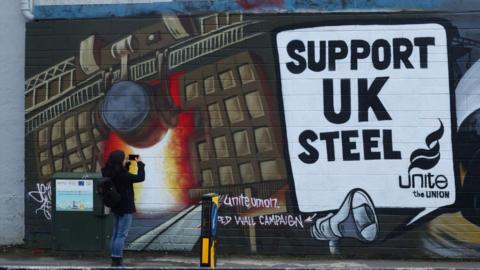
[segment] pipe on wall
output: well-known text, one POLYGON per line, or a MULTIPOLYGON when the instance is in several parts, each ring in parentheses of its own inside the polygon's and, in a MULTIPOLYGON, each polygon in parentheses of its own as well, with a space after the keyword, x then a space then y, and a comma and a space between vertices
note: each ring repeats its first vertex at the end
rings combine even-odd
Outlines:
POLYGON ((32 12, 33 10, 33 0, 21 0, 21 9, 22 13, 27 20, 30 21, 34 19, 34 16, 32 12))

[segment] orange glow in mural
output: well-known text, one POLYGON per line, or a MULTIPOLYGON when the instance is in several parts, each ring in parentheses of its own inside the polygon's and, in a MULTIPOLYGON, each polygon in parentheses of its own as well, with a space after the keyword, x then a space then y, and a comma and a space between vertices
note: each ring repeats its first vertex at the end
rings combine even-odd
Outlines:
POLYGON ((179 118, 178 127, 172 130, 172 135, 165 153, 168 158, 166 160, 166 166, 171 169, 171 173, 166 174, 168 185, 174 195, 181 203, 186 204, 191 203, 191 202, 188 196, 188 190, 196 185, 192 172, 190 161, 190 151, 188 143, 193 133, 193 114, 190 112, 181 112, 178 117, 179 118))
MULTIPOLYGON (((166 150, 166 156, 171 158, 166 159, 167 167, 172 168, 172 173, 167 174, 167 182, 175 197, 182 203, 186 204, 191 203, 188 194, 188 190, 196 185, 195 179, 194 179, 190 162, 190 152, 189 143, 194 132, 194 118, 192 112, 187 111, 185 112, 180 112, 178 116, 178 126, 172 130, 171 139, 166 150)), ((169 93, 175 105, 179 107, 180 105, 180 90, 179 79, 183 74, 183 72, 179 72, 169 76, 169 93)))
POLYGON ((184 72, 177 72, 169 77, 169 93, 172 99, 174 104, 178 107, 180 107, 180 88, 179 81, 184 72))
POLYGON ((102 162, 103 162, 102 166, 104 166, 111 152, 115 150, 122 150, 127 155, 131 152, 131 148, 123 141, 119 135, 112 131, 111 131, 108 136, 107 140, 105 141, 103 154, 103 158, 102 162))
MULTIPOLYGON (((162 211, 162 209, 174 207, 181 207, 191 202, 188 196, 188 190, 197 184, 193 176, 190 161, 190 154, 189 143, 194 132, 194 119, 193 112, 187 111, 178 113, 178 122, 176 126, 168 131, 159 142, 147 147, 138 148, 127 143, 120 136, 114 132, 110 132, 105 144, 105 150, 103 156, 104 163, 111 152, 117 149, 123 150, 127 154, 139 154, 146 164, 146 178, 145 182, 135 185, 136 201, 138 210, 145 213, 150 212, 162 211)), ((183 74, 177 73, 169 77, 169 93, 176 107, 180 105, 180 99, 178 78, 183 74)))

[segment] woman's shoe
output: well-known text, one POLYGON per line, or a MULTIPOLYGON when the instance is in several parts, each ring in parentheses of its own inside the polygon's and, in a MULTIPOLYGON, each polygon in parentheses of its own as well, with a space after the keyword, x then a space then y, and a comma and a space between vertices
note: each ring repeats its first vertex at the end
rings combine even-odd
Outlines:
POLYGON ((111 266, 115 267, 119 267, 123 266, 123 261, 121 257, 111 257, 112 261, 111 266))

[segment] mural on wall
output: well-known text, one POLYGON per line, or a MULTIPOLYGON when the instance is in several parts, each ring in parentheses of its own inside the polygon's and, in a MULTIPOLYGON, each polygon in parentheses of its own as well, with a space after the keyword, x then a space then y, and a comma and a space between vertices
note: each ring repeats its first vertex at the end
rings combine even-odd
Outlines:
POLYGON ((102 20, 34 22, 28 25, 25 93, 26 109, 26 239, 31 243, 49 236, 51 204, 50 179, 54 171, 98 172, 113 149, 121 149, 130 154, 139 154, 146 163, 146 181, 135 186, 137 212, 127 248, 134 250, 192 250, 197 247, 200 234, 200 199, 203 194, 213 192, 220 194, 219 243, 227 252, 322 254, 394 253, 395 248, 412 248, 412 256, 476 257, 480 246, 479 207, 480 186, 477 182, 478 109, 480 105, 477 92, 479 65, 480 34, 467 27, 476 17, 451 16, 419 20, 409 15, 393 14, 385 18, 375 14, 351 15, 283 15, 289 20, 279 20, 272 14, 211 13, 195 16, 166 16, 102 20))

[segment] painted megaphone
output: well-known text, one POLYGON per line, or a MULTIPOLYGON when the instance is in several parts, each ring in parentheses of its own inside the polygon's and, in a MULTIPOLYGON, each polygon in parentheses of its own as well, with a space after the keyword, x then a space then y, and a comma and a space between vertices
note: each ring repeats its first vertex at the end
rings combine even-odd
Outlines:
POLYGON ((327 240, 331 241, 330 246, 331 253, 336 253, 334 250, 335 242, 341 238, 355 238, 363 242, 371 242, 375 240, 379 231, 378 222, 373 203, 367 193, 360 189, 354 189, 349 192, 336 214, 331 213, 324 217, 317 219, 311 228, 311 236, 319 240, 327 240))

